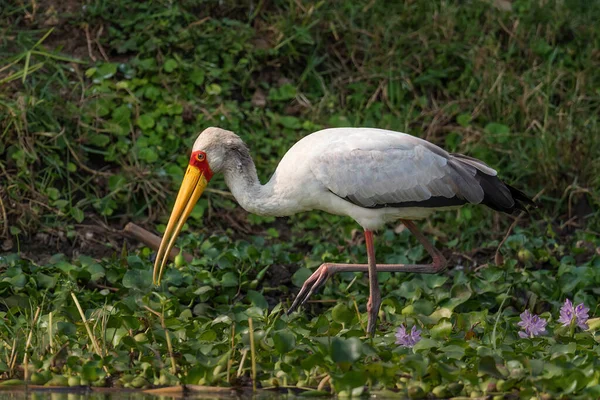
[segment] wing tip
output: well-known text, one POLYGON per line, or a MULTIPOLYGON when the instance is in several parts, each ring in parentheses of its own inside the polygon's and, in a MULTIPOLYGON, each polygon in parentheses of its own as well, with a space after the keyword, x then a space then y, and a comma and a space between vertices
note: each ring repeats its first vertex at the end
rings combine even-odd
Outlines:
POLYGON ((538 208, 540 205, 519 189, 505 183, 496 176, 491 176, 478 171, 477 175, 481 186, 484 190, 484 197, 483 204, 497 211, 513 214, 521 212, 529 213, 529 208, 538 208))
POLYGON ((542 207, 541 203, 537 202, 528 196, 520 190, 510 185, 506 184, 505 185, 509 190, 515 202, 515 209, 522 211, 529 214, 529 209, 532 208, 537 209, 542 207))

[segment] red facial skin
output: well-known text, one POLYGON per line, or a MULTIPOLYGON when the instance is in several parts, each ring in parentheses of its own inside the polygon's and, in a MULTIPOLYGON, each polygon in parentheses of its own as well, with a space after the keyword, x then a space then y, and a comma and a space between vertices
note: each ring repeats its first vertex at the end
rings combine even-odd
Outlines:
POLYGON ((213 175, 213 173, 209 165, 207 160, 206 153, 202 151, 196 151, 191 154, 189 165, 198 168, 203 174, 203 175, 207 181, 210 181, 213 175))

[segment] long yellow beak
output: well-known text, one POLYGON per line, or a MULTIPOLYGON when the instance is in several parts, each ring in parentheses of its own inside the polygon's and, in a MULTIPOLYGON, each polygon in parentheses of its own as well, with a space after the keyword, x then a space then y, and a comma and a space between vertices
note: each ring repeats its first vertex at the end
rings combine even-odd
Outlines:
POLYGON ((153 275, 153 280, 154 284, 158 285, 164 272, 164 268, 169 258, 169 254, 183 226, 208 183, 202 171, 199 168, 189 165, 180 188, 171 214, 155 260, 153 275))

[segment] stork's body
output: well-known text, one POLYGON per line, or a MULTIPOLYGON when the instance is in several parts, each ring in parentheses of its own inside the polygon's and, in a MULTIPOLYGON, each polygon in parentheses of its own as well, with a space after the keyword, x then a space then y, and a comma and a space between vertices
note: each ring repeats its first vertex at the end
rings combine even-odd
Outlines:
POLYGON ((371 294, 368 305, 369 313, 368 331, 373 334, 380 300, 376 271, 437 272, 445 267, 445 259, 423 236, 410 221, 425 218, 435 211, 459 207, 467 203, 484 204, 494 209, 506 212, 524 208, 521 202, 530 203, 529 199, 521 192, 505 184, 496 177, 496 171, 480 161, 463 155, 452 154, 424 140, 403 133, 371 128, 341 128, 321 130, 303 138, 286 153, 269 182, 263 185, 258 180, 255 167, 247 147, 236 134, 217 128, 208 128, 196 140, 188 169, 158 255, 155 270, 159 279, 168 253, 180 229, 213 173, 223 172, 226 183, 239 204, 248 211, 259 215, 284 216, 311 210, 318 210, 351 217, 364 228, 369 265, 324 264, 307 280, 292 306, 292 310, 305 301, 331 274, 341 270, 369 272, 371 294), (401 220, 420 241, 433 258, 433 263, 422 265, 376 265, 372 233, 390 221, 401 220))

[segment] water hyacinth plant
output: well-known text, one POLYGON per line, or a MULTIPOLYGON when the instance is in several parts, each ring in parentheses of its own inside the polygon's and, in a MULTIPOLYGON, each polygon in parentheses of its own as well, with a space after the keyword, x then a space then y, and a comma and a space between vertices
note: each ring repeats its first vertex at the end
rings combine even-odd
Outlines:
MULTIPOLYGON (((598 348, 600 298, 594 291, 600 278, 600 196, 599 83, 600 1, 337 2, 335 8, 320 2, 283 1, 251 2, 189 0, 144 2, 134 0, 73 2, 46 1, 4 1, 0 10, 0 280, 0 394, 5 382, 35 392, 33 385, 49 385, 37 397, 47 397, 52 385, 69 383, 77 395, 88 386, 132 390, 168 387, 205 390, 216 387, 247 394, 255 385, 263 388, 254 396, 274 397, 291 387, 298 398, 329 393, 342 397, 568 399, 600 399, 598 348), (266 183, 285 151, 308 133, 325 127, 364 126, 396 130, 432 140, 449 152, 461 152, 482 159, 529 195, 539 194, 540 208, 517 219, 473 206, 439 214, 419 224, 451 264, 440 274, 380 273, 382 323, 374 340, 362 338, 369 285, 364 273, 334 275, 301 312, 283 316, 303 284, 321 263, 366 262, 354 220, 318 212, 279 218, 246 214, 233 201, 222 177, 211 181, 212 188, 195 207, 176 246, 195 257, 194 263, 178 257, 160 287, 153 285, 151 272, 156 250, 119 233, 130 220, 161 236, 189 161, 189 147, 202 129, 215 125, 239 133, 251 148, 259 178, 266 183), (526 309, 547 320, 546 334, 520 339, 519 315, 526 309), (583 301, 590 309, 586 332, 576 326, 576 306, 583 301), (568 328, 557 319, 567 296, 574 303, 568 328)), ((382 262, 418 264, 431 261, 418 241, 400 225, 388 225, 373 245, 382 262)), ((62 388, 50 395, 58 400, 72 398, 62 388)))
POLYGON ((531 314, 527 309, 524 312, 520 314, 521 321, 517 325, 521 327, 524 330, 517 332, 521 338, 532 338, 541 334, 546 333, 546 329, 547 321, 537 315, 531 314))
POLYGON ((588 326, 587 322, 589 318, 589 308, 584 305, 584 303, 581 303, 574 307, 572 302, 567 298, 564 303, 560 310, 560 317, 558 321, 562 323, 563 326, 571 326, 571 324, 575 324, 583 330, 587 330, 588 326))
POLYGON ((421 340, 421 332, 423 331, 417 329, 414 325, 409 332, 403 323, 398 329, 396 333, 396 343, 404 347, 411 348, 417 343, 421 340))

